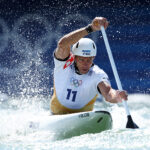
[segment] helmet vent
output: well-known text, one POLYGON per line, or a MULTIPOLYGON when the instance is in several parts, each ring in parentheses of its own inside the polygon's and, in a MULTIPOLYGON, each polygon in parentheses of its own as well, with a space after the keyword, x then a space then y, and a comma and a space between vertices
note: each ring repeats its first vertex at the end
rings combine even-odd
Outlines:
POLYGON ((79 45, 79 41, 76 45, 76 47, 77 49, 79 45))
POLYGON ((93 42, 93 47, 95 50, 95 46, 93 42))

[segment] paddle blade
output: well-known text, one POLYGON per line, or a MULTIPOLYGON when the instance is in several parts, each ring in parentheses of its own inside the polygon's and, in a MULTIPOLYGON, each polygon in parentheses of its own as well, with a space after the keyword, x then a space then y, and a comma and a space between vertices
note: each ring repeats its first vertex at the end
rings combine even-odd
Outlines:
POLYGON ((139 128, 133 121, 131 115, 129 115, 127 116, 128 120, 126 127, 126 128, 130 128, 134 129, 139 128))

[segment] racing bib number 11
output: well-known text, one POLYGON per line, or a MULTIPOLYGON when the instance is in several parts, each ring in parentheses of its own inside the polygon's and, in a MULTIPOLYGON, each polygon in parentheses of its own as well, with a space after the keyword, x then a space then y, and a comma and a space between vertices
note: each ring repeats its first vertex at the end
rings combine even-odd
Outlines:
POLYGON ((72 89, 67 89, 67 93, 68 91, 66 99, 68 100, 71 99, 74 103, 76 98, 77 92, 78 91, 72 91, 72 89))

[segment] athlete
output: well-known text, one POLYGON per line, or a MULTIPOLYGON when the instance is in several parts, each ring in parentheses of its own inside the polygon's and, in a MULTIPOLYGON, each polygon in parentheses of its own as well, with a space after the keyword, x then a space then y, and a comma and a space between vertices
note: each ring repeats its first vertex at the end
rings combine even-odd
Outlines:
POLYGON ((128 95, 127 95, 126 91, 121 91, 113 89, 110 84, 107 74, 101 69, 96 65, 93 62, 97 52, 96 46, 93 40, 84 37, 93 32, 99 31, 102 25, 106 29, 108 25, 107 19, 103 17, 96 17, 89 25, 80 29, 74 31, 62 37, 59 41, 56 49, 54 52, 54 65, 55 63, 54 72, 54 92, 50 102, 50 109, 53 114, 63 114, 79 112, 89 111, 93 110, 94 104, 98 95, 98 93, 102 94, 106 101, 111 103, 115 103, 122 102, 122 100, 127 100, 128 95))

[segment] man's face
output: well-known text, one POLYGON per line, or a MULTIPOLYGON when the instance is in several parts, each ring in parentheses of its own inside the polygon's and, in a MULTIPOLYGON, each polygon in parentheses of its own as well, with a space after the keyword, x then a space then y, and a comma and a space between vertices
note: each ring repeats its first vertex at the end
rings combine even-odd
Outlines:
POLYGON ((91 66, 93 63, 93 61, 95 57, 89 57, 75 56, 75 61, 80 73, 82 74, 86 74, 89 70, 91 66))

